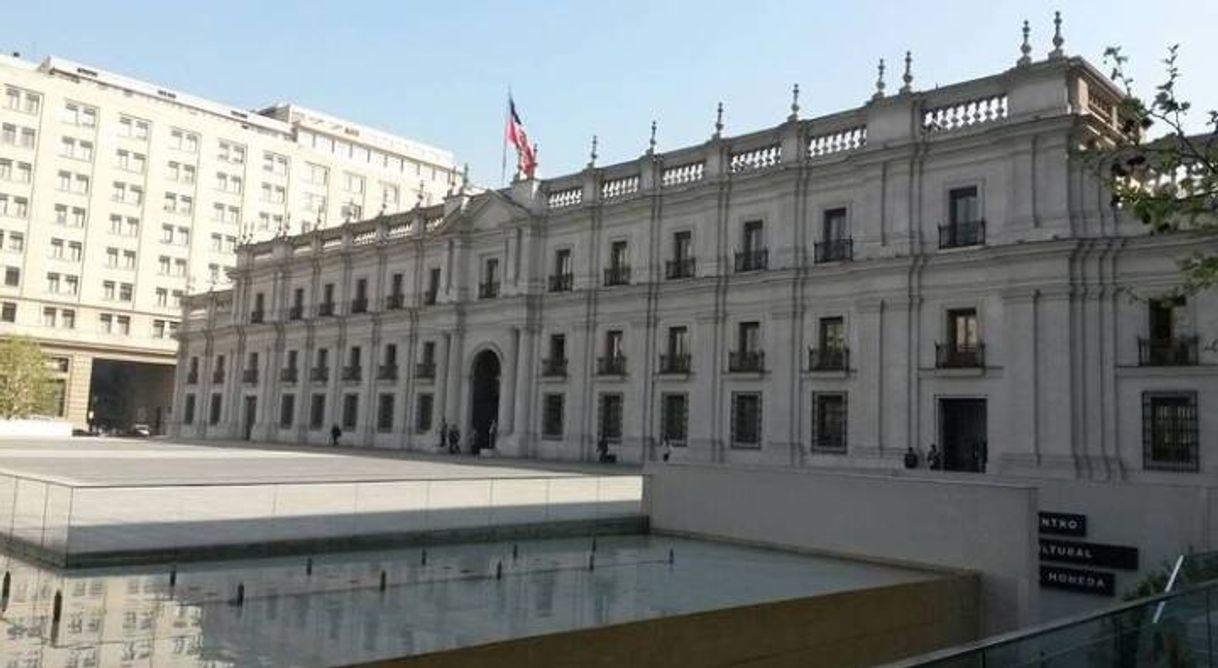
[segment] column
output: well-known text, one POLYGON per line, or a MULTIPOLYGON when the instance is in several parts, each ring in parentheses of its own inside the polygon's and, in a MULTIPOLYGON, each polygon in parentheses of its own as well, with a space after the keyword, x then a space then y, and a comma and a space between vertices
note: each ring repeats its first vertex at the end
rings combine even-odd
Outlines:
POLYGON ((434 413, 433 418, 437 425, 444 423, 452 424, 449 418, 447 396, 449 359, 451 354, 452 342, 452 333, 444 332, 441 337, 439 357, 436 362, 437 366, 435 382, 434 404, 434 413))
POLYGON ((525 455, 530 449, 529 408, 532 404, 531 390, 533 386, 532 378, 534 367, 533 355, 534 341, 533 330, 526 327, 518 330, 518 350, 516 362, 513 424, 516 435, 517 455, 525 455))
POLYGON ((465 437, 465 426, 462 422, 463 416, 461 401, 463 357, 462 351, 463 343, 463 333, 459 330, 450 337, 446 386, 446 407, 449 423, 460 425, 463 439, 465 437))
POLYGON ((513 327, 511 331, 511 341, 505 353, 507 359, 503 360, 500 387, 500 398, 497 419, 499 436, 513 433, 515 424, 515 407, 519 401, 516 385, 520 355, 520 348, 522 339, 520 329, 513 327))

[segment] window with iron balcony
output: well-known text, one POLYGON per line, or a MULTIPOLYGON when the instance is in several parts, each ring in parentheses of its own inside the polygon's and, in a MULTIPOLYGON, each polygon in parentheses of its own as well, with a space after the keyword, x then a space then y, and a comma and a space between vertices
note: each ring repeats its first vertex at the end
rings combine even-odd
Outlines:
POLYGON ((835 238, 817 242, 814 245, 815 262, 820 263, 838 261, 848 261, 852 260, 852 239, 848 237, 846 238, 835 238))
POLYGON ((437 303, 438 291, 430 290, 424 293, 424 305, 434 305, 437 303))
POLYGON ((484 299, 495 298, 499 296, 500 285, 499 281, 484 281, 479 284, 479 298, 484 299))
POLYGON ((260 324, 264 322, 265 314, 263 310, 259 309, 251 311, 250 316, 250 324, 260 324))
POLYGON ((350 382, 355 382, 361 380, 362 374, 362 367, 357 365, 348 365, 343 368, 342 375, 342 380, 350 382))
POLYGON ((378 367, 377 376, 377 380, 389 380, 387 381, 397 380, 398 374, 398 368, 397 364, 383 364, 378 367))
POLYGON ((766 270, 768 266, 768 249, 760 249, 740 251, 735 253, 735 259, 734 268, 737 273, 766 270))
POLYGON ((630 281, 630 267, 626 265, 618 265, 609 267, 604 270, 604 286, 608 287, 615 286, 628 285, 630 281))
POLYGON ((422 379, 434 379, 436 375, 436 364, 433 360, 416 363, 415 376, 422 379))
POLYGON ((400 293, 388 294, 385 299, 385 306, 386 310, 397 310, 403 308, 404 304, 404 295, 400 293))
POLYGON ((606 376, 613 375, 622 376, 626 375, 626 357, 622 355, 599 356, 597 370, 598 375, 606 376))
POLYGON ((1198 351, 1198 337, 1194 335, 1186 337, 1157 338, 1139 338, 1139 366, 1190 366, 1199 364, 1198 351))
POLYGON ((328 381, 329 375, 329 367, 321 366, 313 367, 310 371, 310 380, 316 382, 324 382, 328 381))
POLYGON ((362 314, 367 312, 368 308, 368 300, 364 297, 356 297, 351 302, 351 314, 362 314))
POLYGON ((298 380, 298 369, 295 367, 288 367, 280 370, 280 381, 284 383, 296 383, 298 380))
POLYGON ((764 371, 764 352, 759 350, 741 350, 729 352, 729 372, 760 372, 764 371))
POLYGON ((552 275, 548 277, 549 283, 548 288, 550 292, 563 292, 572 291, 573 287, 573 274, 569 273, 552 275))
POLYGON ((256 384, 258 381, 258 368, 248 368, 243 370, 242 375, 242 381, 247 384, 256 384))
POLYGON ((984 344, 978 342, 974 343, 949 343, 945 344, 936 343, 936 367, 941 368, 984 368, 984 344))
POLYGON ((828 347, 824 348, 809 348, 809 371, 846 371, 849 367, 849 349, 845 347, 828 347))
POLYGON ((686 374, 690 373, 691 367, 691 355, 687 353, 678 353, 674 354, 662 354, 660 358, 659 373, 664 374, 686 374))
POLYGON ((317 309, 318 316, 324 317, 334 316, 334 308, 335 304, 332 302, 323 302, 318 304, 317 309))
POLYGON ((985 223, 981 213, 979 192, 976 185, 952 189, 949 193, 948 222, 939 228, 939 247, 943 249, 981 245, 985 244, 985 223))
POLYGON ((685 257, 666 261, 666 280, 672 280, 694 278, 696 266, 695 258, 691 257, 685 257))
POLYGON ((542 377, 565 377, 567 374, 567 358, 547 358, 542 360, 542 377))
POLYGON ((303 317, 303 305, 298 304, 290 307, 288 311, 288 320, 301 320, 303 317))
POLYGON ((212 378, 212 383, 223 383, 225 380, 225 373, 223 368, 218 368, 213 371, 212 378))
POLYGON ((186 379, 186 384, 197 384, 199 376, 197 369, 193 369, 187 372, 186 379))

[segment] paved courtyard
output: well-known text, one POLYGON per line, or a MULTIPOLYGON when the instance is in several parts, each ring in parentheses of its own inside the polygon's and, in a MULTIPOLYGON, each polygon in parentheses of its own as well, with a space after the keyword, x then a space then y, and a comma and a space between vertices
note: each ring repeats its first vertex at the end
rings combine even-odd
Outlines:
POLYGON ((75 438, 60 440, 0 440, 0 472, 80 486, 135 485, 163 484, 176 485, 234 483, 325 482, 348 482, 398 480, 452 480, 482 478, 511 478, 545 476, 611 475, 615 473, 635 473, 639 470, 623 466, 543 464, 464 455, 409 454, 349 448, 322 449, 318 448, 290 449, 278 446, 243 443, 216 444, 192 444, 181 442, 108 438, 75 438))

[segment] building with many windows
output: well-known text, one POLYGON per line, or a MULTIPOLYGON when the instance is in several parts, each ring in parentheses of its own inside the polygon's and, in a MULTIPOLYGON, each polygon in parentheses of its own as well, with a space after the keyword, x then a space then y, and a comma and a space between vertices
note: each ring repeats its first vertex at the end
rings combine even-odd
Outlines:
POLYGON ((442 200, 457 178, 451 153, 293 105, 276 105, 260 111, 245 111, 52 56, 40 64, 0 55, 0 269, 0 333, 33 336, 52 354, 63 390, 62 413, 78 428, 91 421, 120 427, 136 422, 163 424, 171 393, 176 334, 184 294, 226 286, 238 243, 410 209, 442 200))
POLYGON ((953 471, 1110 480, 1178 481, 1214 475, 1218 413, 1198 409, 1218 398, 1218 324, 1213 294, 1173 297, 1178 259, 1200 243, 1186 234, 1152 236, 1109 206, 1088 151, 1112 137, 1121 92, 1086 62, 1057 53, 992 76, 920 92, 909 86, 848 111, 778 126, 739 136, 724 136, 721 119, 708 142, 566 176, 473 195, 460 191, 441 204, 240 247, 233 289, 187 298, 175 393, 174 430, 181 436, 321 444, 338 424, 345 445, 435 450, 443 426, 458 427, 464 449, 494 446, 515 456, 594 460, 602 443, 620 460, 652 460, 667 442, 676 460, 752 465, 900 468, 909 448, 953 471))

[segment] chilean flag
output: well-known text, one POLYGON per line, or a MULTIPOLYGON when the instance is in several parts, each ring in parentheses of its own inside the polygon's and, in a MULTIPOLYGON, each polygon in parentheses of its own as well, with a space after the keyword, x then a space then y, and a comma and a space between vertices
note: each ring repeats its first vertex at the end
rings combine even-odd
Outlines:
POLYGON ((509 96, 509 113, 506 130, 506 142, 510 144, 515 148, 518 155, 518 172, 523 174, 526 179, 533 179, 537 164, 537 156, 534 148, 530 143, 522 122, 516 110, 513 100, 509 96))

